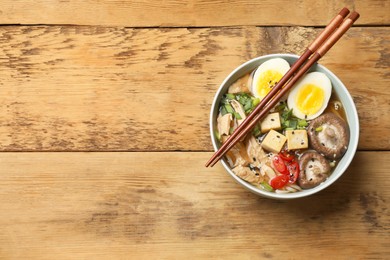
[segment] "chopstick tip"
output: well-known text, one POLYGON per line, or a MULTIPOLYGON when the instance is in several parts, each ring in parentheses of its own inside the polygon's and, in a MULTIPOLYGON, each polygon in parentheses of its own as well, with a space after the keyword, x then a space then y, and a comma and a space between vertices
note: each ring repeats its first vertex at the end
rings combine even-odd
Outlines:
POLYGON ((340 15, 345 18, 350 12, 348 8, 344 7, 339 13, 339 15, 340 15))
POLYGON ((354 23, 360 16, 360 14, 358 12, 354 11, 349 15, 349 17, 348 18, 352 20, 354 23))
POLYGON ((210 166, 212 167, 213 166, 212 163, 213 162, 215 158, 213 157, 211 157, 205 165, 206 168, 210 166))

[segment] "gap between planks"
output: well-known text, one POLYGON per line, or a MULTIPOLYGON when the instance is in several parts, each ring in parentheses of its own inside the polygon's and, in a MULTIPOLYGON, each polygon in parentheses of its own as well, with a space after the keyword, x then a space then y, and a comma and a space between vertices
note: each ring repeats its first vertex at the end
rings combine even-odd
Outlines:
MULTIPOLYGON (((186 29, 184 28, 192 29, 223 28, 234 28, 247 27, 268 28, 279 27, 292 28, 296 27, 311 28, 320 29, 326 27, 326 25, 302 25, 300 24, 282 25, 275 24, 271 25, 246 25, 244 24, 240 25, 236 25, 220 26, 216 25, 206 26, 133 26, 111 25, 99 25, 77 24, 59 24, 61 23, 55 24, 38 23, 24 24, 4 23, 0 25, 0 27, 15 26, 30 26, 32 27, 37 26, 60 27, 64 26, 97 27, 114 27, 130 29, 186 29)), ((367 28, 386 27, 390 27, 390 24, 360 24, 351 26, 354 28, 367 28)))

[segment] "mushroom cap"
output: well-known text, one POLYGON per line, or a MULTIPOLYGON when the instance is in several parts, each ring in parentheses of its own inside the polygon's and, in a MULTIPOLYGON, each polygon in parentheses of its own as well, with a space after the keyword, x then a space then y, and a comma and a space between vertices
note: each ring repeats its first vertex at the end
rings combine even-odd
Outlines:
POLYGON ((337 159, 343 156, 347 149, 349 142, 349 128, 346 122, 336 115, 332 113, 326 113, 311 121, 308 127, 308 132, 309 138, 312 148, 321 154, 330 159, 337 159), (321 131, 317 131, 315 130, 321 127, 321 131))
POLYGON ((321 155, 315 151, 308 151, 301 156, 299 162, 300 160, 300 173, 298 179, 298 183, 301 188, 306 189, 312 188, 317 186, 326 180, 331 170, 329 162, 321 155))

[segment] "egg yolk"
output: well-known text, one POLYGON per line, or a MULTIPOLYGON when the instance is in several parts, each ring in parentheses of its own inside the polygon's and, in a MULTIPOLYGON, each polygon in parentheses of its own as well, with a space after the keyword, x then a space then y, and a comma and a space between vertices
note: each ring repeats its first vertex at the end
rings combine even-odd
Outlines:
POLYGON ((324 101, 324 93, 323 89, 313 84, 307 84, 303 86, 302 86, 297 94, 295 101, 297 107, 300 111, 306 115, 312 115, 318 112, 322 106, 324 101))
POLYGON ((279 72, 274 70, 269 70, 262 73, 256 85, 257 92, 258 98, 262 99, 268 94, 274 85, 281 79, 283 75, 279 72))

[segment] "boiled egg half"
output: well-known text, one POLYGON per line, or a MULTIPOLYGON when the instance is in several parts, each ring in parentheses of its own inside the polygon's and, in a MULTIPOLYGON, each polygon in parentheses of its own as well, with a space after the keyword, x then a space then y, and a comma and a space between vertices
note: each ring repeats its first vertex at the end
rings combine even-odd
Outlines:
POLYGON ((253 95, 261 100, 263 99, 290 68, 289 63, 285 60, 281 58, 273 58, 261 64, 256 70, 254 74, 253 79, 251 86, 251 91, 253 95))
POLYGON ((332 90, 331 80, 324 73, 318 72, 312 72, 305 75, 293 88, 290 92, 287 99, 287 104, 290 109, 292 109, 292 113, 297 117, 301 119, 305 119, 310 120, 315 118, 322 114, 326 108, 330 98, 332 90))

